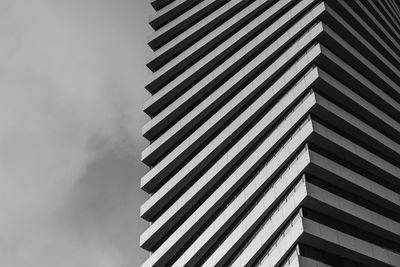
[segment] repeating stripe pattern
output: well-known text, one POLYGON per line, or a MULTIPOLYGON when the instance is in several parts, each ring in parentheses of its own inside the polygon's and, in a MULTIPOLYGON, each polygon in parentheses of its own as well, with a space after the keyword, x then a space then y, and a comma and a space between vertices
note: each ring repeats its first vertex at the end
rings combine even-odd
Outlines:
POLYGON ((152 94, 142 109, 152 118, 143 128, 143 136, 151 142, 142 153, 142 161, 151 168, 141 180, 141 188, 151 195, 140 208, 140 216, 151 223, 139 240, 141 246, 151 254, 143 266, 400 266, 400 3, 396 0, 172 0, 152 0, 151 4, 156 11, 150 18, 150 24, 155 30, 148 42, 154 53, 147 65, 154 73, 145 88, 152 94))

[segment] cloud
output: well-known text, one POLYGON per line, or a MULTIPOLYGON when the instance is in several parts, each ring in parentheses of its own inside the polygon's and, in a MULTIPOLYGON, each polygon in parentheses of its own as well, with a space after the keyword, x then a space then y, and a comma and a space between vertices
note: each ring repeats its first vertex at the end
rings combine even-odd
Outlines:
POLYGON ((142 63, 143 59, 135 54, 135 32, 129 32, 130 14, 133 10, 132 1, 115 1, 107 0, 95 1, 7 0, 0 3, 0 35, 2 39, 0 49, 0 158, 0 266, 7 267, 65 266, 84 267, 110 267, 121 266, 125 260, 121 251, 108 242, 100 233, 81 234, 73 224, 76 214, 72 213, 71 199, 91 165, 110 151, 118 151, 127 155, 138 152, 131 150, 140 148, 144 141, 137 139, 139 126, 145 119, 138 112, 139 103, 146 97, 137 81, 143 78, 143 70, 137 69, 142 63))

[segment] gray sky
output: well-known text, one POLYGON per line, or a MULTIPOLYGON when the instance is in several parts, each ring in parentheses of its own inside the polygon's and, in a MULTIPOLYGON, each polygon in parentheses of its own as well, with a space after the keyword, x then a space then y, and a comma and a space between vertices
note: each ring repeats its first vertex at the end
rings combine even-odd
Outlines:
POLYGON ((146 45, 146 38, 152 31, 147 25, 149 13, 153 12, 148 0, 0 0, 0 7, 0 124, 0 267, 104 267, 139 266, 148 255, 138 245, 139 236, 147 224, 139 218, 139 208, 146 198, 146 194, 139 190, 139 180, 147 168, 140 163, 140 153, 147 144, 140 134, 142 125, 149 119, 140 111, 142 104, 149 96, 143 87, 151 75, 144 65, 151 52, 146 45))

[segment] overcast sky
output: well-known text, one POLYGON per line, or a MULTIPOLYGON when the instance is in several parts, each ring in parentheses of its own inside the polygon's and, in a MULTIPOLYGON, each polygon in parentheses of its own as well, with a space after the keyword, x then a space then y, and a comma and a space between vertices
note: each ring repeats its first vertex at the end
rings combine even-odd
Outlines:
POLYGON ((139 266, 148 255, 138 245, 139 234, 145 229, 146 223, 139 218, 139 206, 147 197, 139 188, 139 179, 147 170, 140 162, 140 153, 147 144, 140 134, 142 125, 149 119, 140 111, 142 104, 149 96, 143 87, 150 74, 144 65, 151 52, 146 45, 146 38, 152 31, 147 25, 148 17, 152 11, 149 0, 0 0, 0 239, 0 267, 104 267, 139 266))

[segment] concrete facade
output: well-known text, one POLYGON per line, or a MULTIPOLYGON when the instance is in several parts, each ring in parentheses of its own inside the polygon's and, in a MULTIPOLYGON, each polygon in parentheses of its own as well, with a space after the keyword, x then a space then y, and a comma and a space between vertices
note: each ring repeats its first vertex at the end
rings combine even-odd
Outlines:
POLYGON ((151 253, 142 266, 359 266, 400 266, 400 6, 397 0, 166 0, 150 0, 155 12, 150 18, 150 24, 155 30, 148 42, 154 53, 147 65, 154 73, 146 88, 152 95, 142 109, 152 118, 143 128, 143 136, 151 142, 142 153, 142 161, 151 168, 141 180, 141 188, 150 195, 140 210, 141 217, 151 223, 140 239, 140 246, 151 253))

